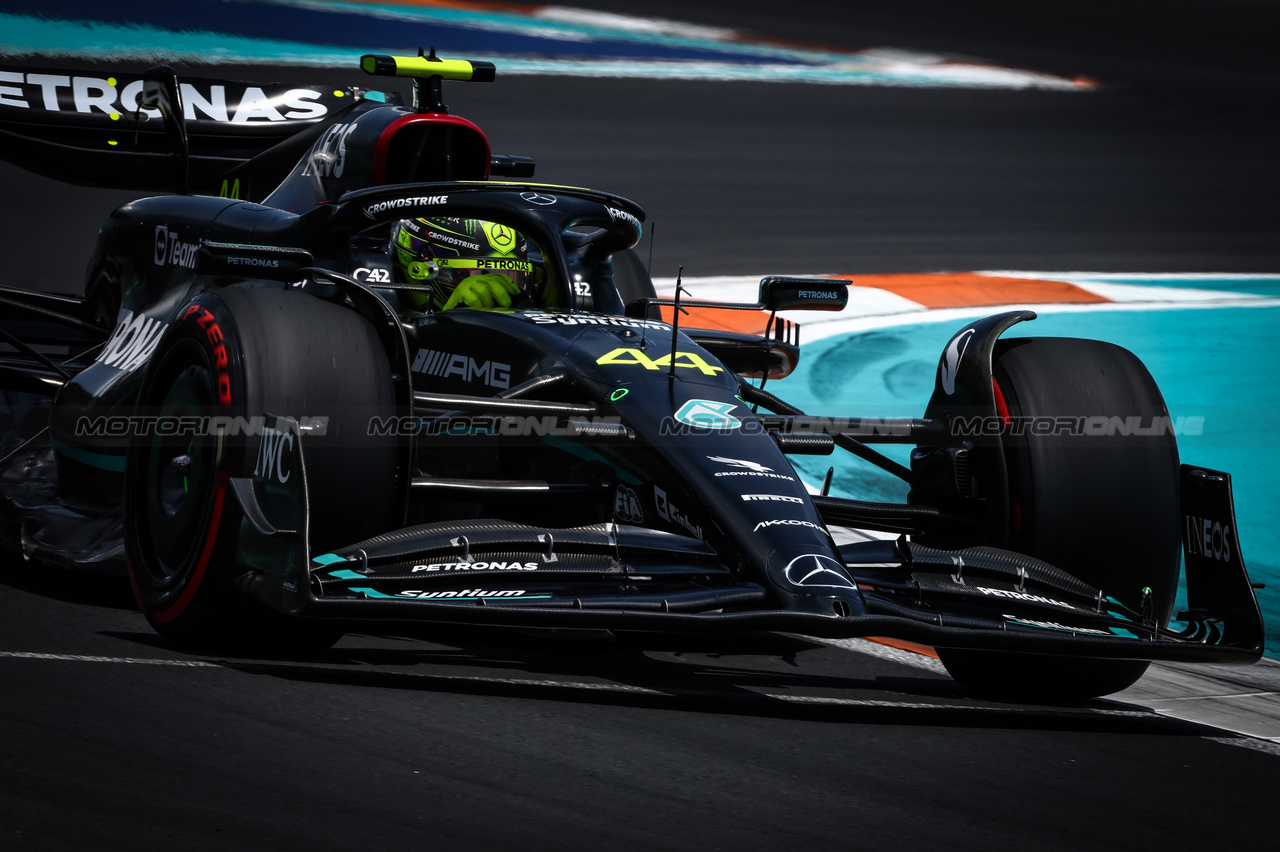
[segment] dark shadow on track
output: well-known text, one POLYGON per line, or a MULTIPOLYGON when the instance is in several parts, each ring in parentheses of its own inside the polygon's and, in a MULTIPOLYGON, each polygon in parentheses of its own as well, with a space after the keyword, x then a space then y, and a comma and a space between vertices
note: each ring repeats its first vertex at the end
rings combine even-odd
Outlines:
POLYGON ((137 606, 127 579, 121 576, 74 571, 39 561, 27 561, 17 554, 5 552, 0 564, 0 584, 47 598, 64 602, 136 611, 137 606))
MULTIPOLYGON (((434 631, 433 648, 407 637, 378 637, 378 641, 404 642, 404 648, 337 648, 309 659, 239 658, 199 658, 243 673, 295 682, 366 689, 501 697, 591 706, 657 709, 707 714, 854 724, 1199 737, 1219 731, 1102 701, 1055 704, 1011 704, 971 698, 946 676, 881 675, 862 677, 831 673, 848 660, 847 652, 794 637, 763 633, 732 637, 678 636, 648 637, 628 636, 612 642, 515 635, 513 631, 464 630, 434 631), (663 646, 682 648, 676 654, 660 650, 663 646)), ((106 633, 113 637, 153 648, 169 647, 154 634, 106 633)))

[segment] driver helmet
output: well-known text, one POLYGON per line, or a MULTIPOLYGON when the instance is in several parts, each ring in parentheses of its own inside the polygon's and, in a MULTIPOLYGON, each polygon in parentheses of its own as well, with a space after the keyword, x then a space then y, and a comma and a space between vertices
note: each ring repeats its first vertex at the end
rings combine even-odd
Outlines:
MULTIPOLYGON (((431 300, 436 310, 444 306, 461 280, 471 275, 500 274, 510 279, 529 297, 537 299, 546 281, 542 256, 535 245, 509 226, 484 220, 448 217, 402 219, 395 228, 391 245, 395 267, 405 283, 432 285, 431 300)), ((426 307, 426 292, 407 291, 408 298, 415 307, 426 307)))

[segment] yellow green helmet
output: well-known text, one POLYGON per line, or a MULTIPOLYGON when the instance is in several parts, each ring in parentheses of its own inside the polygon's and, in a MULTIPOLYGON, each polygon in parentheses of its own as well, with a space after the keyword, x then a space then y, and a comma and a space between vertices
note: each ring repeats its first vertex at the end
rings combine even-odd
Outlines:
MULTIPOLYGON (((508 277, 529 296, 537 297, 545 280, 541 256, 522 235, 507 225, 483 220, 446 217, 403 219, 395 228, 392 241, 393 261, 404 283, 431 285, 434 304, 438 308, 447 302, 457 284, 465 277, 478 274, 500 274, 508 277)), ((418 306, 425 306, 425 297, 414 293, 410 299, 418 306)))

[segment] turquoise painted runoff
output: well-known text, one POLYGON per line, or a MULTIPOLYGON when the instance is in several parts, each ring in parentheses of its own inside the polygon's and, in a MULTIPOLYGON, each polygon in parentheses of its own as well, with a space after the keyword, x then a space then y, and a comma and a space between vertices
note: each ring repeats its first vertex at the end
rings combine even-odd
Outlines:
POLYGON ((100 3, 66 0, 55 8, 37 13, 0 1, 0 55, 112 60, 145 57, 183 63, 258 62, 351 68, 362 53, 413 53, 422 45, 434 45, 442 55, 495 61, 501 74, 570 74, 592 76, 766 81, 858 85, 1078 89, 1076 82, 1048 74, 931 57, 893 56, 778 45, 723 30, 673 22, 645 20, 556 7, 486 10, 472 6, 415 6, 312 0, 277 0, 240 12, 221 0, 195 0, 163 5, 163 14, 157 14, 153 3, 119 4, 105 13, 100 3))

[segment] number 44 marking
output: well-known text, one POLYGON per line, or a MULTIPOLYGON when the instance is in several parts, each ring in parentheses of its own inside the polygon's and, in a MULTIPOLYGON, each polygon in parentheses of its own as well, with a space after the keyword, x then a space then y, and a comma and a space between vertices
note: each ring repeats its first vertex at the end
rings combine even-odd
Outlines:
MULTIPOLYGON (((602 365, 639 365, 648 370, 657 370, 672 366, 672 354, 667 354, 655 359, 649 358, 643 351, 632 348, 617 348, 599 358, 596 363, 602 365)), ((715 376, 726 368, 710 364, 697 353, 687 352, 676 352, 675 357, 675 366, 697 369, 706 375, 715 376)))

